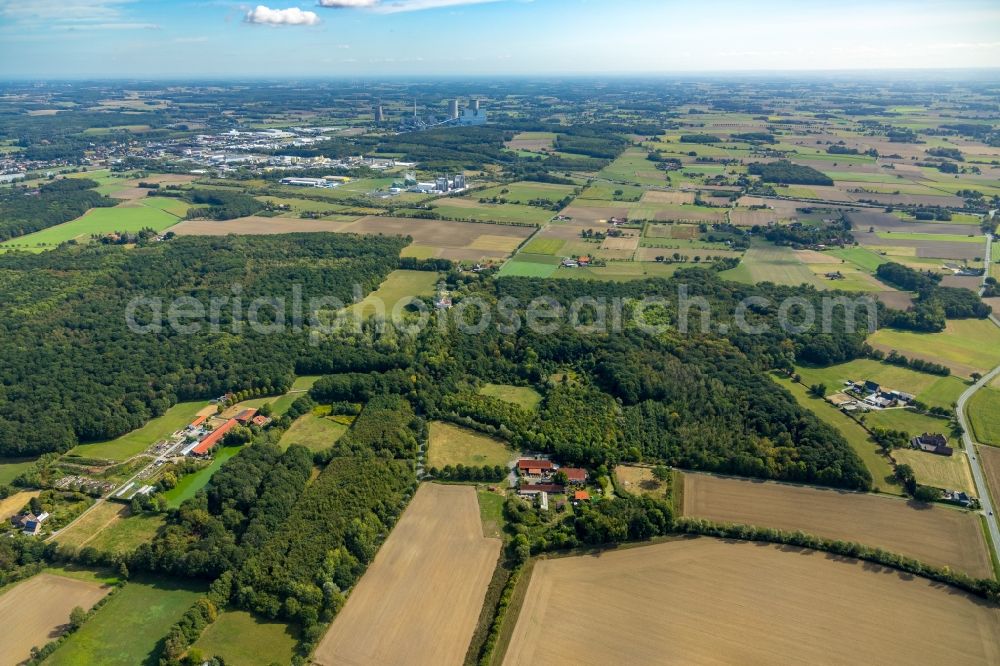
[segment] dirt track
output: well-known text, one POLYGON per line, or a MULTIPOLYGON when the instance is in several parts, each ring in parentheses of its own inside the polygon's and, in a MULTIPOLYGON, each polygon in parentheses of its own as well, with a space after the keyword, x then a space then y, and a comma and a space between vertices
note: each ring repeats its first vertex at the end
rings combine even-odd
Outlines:
POLYGON ((883 568, 812 551, 701 538, 583 556, 539 561, 535 566, 504 662, 506 666, 545 664, 930 664, 934 663, 993 664, 1000 662, 1000 609, 963 593, 883 568))
POLYGON ((915 508, 906 501, 873 495, 717 477, 699 474, 685 474, 684 515, 693 517, 793 531, 798 530, 821 537, 846 540, 879 547, 938 566, 946 565, 974 576, 992 577, 992 567, 979 520, 974 514, 942 507, 915 508))
POLYGON ((2 664, 15 664, 28 659, 32 647, 41 647, 54 639, 63 631, 73 609, 78 606, 88 610, 109 592, 110 588, 89 582, 43 573, 17 585, 0 596, 0 658, 2 664))
POLYGON ((460 665, 469 646, 501 546, 500 539, 486 539, 483 535, 476 492, 472 487, 423 484, 317 648, 313 663, 325 666, 373 666, 402 664, 435 666, 460 665))

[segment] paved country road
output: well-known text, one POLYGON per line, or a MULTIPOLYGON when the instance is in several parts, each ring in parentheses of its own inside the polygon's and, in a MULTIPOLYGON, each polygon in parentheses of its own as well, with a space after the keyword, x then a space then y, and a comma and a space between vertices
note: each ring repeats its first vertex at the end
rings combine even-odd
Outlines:
MULTIPOLYGON (((1000 549, 1000 530, 995 512, 995 508, 987 486, 979 457, 976 450, 976 443, 972 437, 966 413, 966 404, 979 390, 988 385, 1000 374, 1000 365, 986 375, 978 382, 967 390, 959 399, 957 405, 957 410, 959 422, 963 430, 963 444, 971 466, 977 491, 987 523, 993 549, 1000 549)), ((992 238, 988 235, 986 246, 984 283, 990 272, 992 245, 992 238)), ((991 321, 999 327, 1000 323, 995 316, 991 316, 991 321)))

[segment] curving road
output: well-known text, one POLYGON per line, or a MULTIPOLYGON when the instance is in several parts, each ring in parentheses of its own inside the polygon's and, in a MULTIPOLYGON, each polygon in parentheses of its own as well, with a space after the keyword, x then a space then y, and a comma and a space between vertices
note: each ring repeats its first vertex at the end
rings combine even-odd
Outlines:
MULTIPOLYGON (((990 384, 996 377, 1000 376, 1000 365, 988 373, 978 382, 962 394, 957 403, 957 411, 959 422, 963 430, 963 443, 972 471, 977 491, 991 538, 993 551, 1000 549, 1000 531, 995 510, 976 449, 976 443, 973 439, 966 414, 966 406, 969 399, 982 388, 990 384)), ((992 246, 992 238, 988 236, 985 257, 984 289, 986 278, 990 273, 992 246)), ((1000 321, 994 316, 990 316, 993 323, 1000 327, 1000 321)))

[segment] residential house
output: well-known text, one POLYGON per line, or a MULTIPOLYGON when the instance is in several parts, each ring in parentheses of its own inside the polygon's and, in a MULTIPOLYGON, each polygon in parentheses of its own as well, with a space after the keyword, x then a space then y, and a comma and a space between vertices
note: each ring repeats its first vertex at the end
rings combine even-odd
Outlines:
POLYGON ((517 465, 519 475, 527 477, 548 478, 556 471, 555 465, 551 461, 542 459, 519 459, 517 465))
POLYGON ((579 490, 574 493, 573 501, 576 503, 586 501, 590 501, 591 497, 587 491, 579 490))
POLYGON ((943 494, 942 499, 943 501, 959 505, 968 508, 972 506, 973 500, 967 493, 960 491, 956 491, 946 490, 943 494))
POLYGON ((948 440, 943 434, 935 434, 925 433, 911 440, 911 445, 915 448, 928 452, 944 456, 952 456, 955 450, 947 445, 948 440))
POLYGON ((21 525, 23 529, 23 534, 33 536, 39 534, 42 525, 50 516, 50 514, 44 511, 36 516, 30 513, 25 516, 21 521, 21 525))

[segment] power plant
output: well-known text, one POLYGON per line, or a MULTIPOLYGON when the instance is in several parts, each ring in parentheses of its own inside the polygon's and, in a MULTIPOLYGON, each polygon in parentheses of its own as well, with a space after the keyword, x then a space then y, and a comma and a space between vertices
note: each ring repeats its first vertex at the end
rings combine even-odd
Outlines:
MULTIPOLYGON (((405 116, 398 121, 398 130, 402 132, 414 131, 451 125, 468 126, 484 125, 488 120, 488 113, 482 108, 480 99, 473 99, 469 101, 469 106, 462 108, 458 99, 449 99, 448 104, 448 113, 444 118, 430 114, 421 116, 418 111, 418 101, 414 99, 412 116, 405 116)), ((387 119, 381 102, 377 107, 375 117, 376 123, 384 123, 387 119)))

